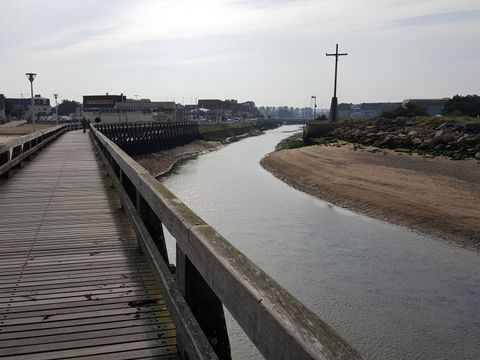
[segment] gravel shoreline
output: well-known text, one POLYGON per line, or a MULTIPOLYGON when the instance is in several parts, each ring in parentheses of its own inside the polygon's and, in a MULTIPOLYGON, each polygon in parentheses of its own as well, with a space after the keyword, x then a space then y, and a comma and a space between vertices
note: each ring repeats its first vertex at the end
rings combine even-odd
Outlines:
POLYGON ((351 146, 312 146, 298 149, 284 150, 272 153, 262 159, 261 164, 266 170, 295 188, 335 204, 369 216, 411 228, 458 244, 480 252, 480 162, 473 160, 454 161, 444 158, 425 159, 421 156, 396 153, 390 150, 382 150, 364 149, 356 150, 351 146))

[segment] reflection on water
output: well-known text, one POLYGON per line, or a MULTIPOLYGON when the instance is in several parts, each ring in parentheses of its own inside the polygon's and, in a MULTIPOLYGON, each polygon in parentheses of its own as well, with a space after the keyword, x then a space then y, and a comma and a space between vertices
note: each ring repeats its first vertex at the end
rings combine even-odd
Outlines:
MULTIPOLYGON (((410 230, 371 219, 334 206, 292 188, 272 176, 259 165, 259 160, 284 138, 293 127, 281 127, 262 136, 246 139, 185 163, 162 182, 203 218, 276 280, 316 313, 368 359, 480 359, 480 255, 419 234, 410 230)), ((228 320, 234 357, 238 359, 256 359, 260 356, 234 323, 228 320)), ((170 241, 169 252, 174 251, 170 241)))

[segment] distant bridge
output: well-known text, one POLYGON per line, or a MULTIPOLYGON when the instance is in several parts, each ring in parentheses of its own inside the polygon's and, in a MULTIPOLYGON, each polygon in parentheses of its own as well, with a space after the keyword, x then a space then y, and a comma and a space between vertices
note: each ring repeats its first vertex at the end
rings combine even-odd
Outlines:
MULTIPOLYGON (((89 134, 84 134, 73 126, 62 125, 16 139, 0 147, 0 256, 0 358, 5 359, 147 359, 230 359, 230 349, 223 311, 224 305, 267 359, 360 359, 359 355, 330 328, 185 205, 120 148, 126 135, 114 129, 90 126, 89 134), (166 249, 162 225, 176 238, 176 267, 171 266, 166 249), (116 145, 104 132, 117 131, 116 145)), ((169 140, 183 142, 196 131, 188 124, 175 124, 164 133, 179 134, 169 140)), ((134 141, 126 147, 133 152, 134 141)))

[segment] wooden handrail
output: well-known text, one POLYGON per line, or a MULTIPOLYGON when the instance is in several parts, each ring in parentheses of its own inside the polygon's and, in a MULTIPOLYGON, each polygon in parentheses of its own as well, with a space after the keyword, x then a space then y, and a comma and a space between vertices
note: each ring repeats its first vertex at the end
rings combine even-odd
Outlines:
POLYGON ((129 197, 137 200, 138 205, 142 200, 155 215, 165 226, 177 241, 177 283, 191 308, 202 300, 193 298, 197 295, 189 293, 184 289, 189 287, 189 274, 197 274, 195 279, 196 283, 204 281, 211 291, 229 311, 264 356, 268 359, 361 359, 360 355, 354 350, 327 325, 211 227, 154 178, 141 166, 98 130, 90 126, 92 137, 105 159, 118 175, 129 197), (193 267, 193 271, 187 272, 188 268, 193 267))
POLYGON ((55 139, 69 129, 66 125, 58 125, 53 127, 16 138, 4 144, 0 145, 0 177, 8 177, 10 169, 21 164, 22 161, 27 160, 31 157, 31 155, 55 139))

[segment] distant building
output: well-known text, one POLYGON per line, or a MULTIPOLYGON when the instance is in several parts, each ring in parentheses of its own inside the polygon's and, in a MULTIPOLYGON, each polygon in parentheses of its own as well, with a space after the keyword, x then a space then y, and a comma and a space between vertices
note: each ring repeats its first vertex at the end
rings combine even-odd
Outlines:
POLYGON ((12 111, 19 110, 23 111, 26 118, 31 118, 32 114, 36 116, 43 116, 48 115, 52 113, 52 109, 50 105, 50 99, 42 97, 41 95, 34 95, 34 105, 32 109, 32 103, 31 98, 6 98, 5 101, 8 105, 12 111))
POLYGON ((4 118, 6 117, 5 110, 6 104, 6 100, 3 94, 0 94, 0 120, 6 119, 4 118))
POLYGON ((123 94, 119 95, 109 95, 107 92, 106 95, 83 95, 83 109, 103 109, 114 108, 116 103, 120 103, 126 101, 126 98, 123 94))
POLYGON ((226 105, 222 100, 218 99, 199 99, 198 102, 198 108, 202 108, 210 110, 225 110, 226 105))
POLYGON ((343 103, 339 105, 339 118, 348 119, 366 119, 373 118, 379 116, 386 111, 390 111, 396 108, 402 104, 398 102, 391 103, 372 103, 350 104, 343 103))
POLYGON ((149 99, 143 99, 139 100, 127 99, 123 94, 117 95, 107 95, 83 95, 83 116, 94 123, 108 123, 131 122, 170 121, 175 121, 179 118, 178 114, 181 110, 175 102, 156 102, 149 99))
POLYGON ((256 107, 254 101, 248 101, 241 103, 234 99, 227 100, 213 99, 198 99, 198 108, 208 110, 209 120, 215 120, 217 121, 233 119, 245 119, 252 118, 260 116, 260 113, 256 107))
POLYGON ((440 99, 407 99, 403 101, 403 106, 409 103, 414 104, 418 106, 424 110, 428 115, 433 116, 441 115, 443 108, 446 103, 451 98, 444 98, 440 99))

